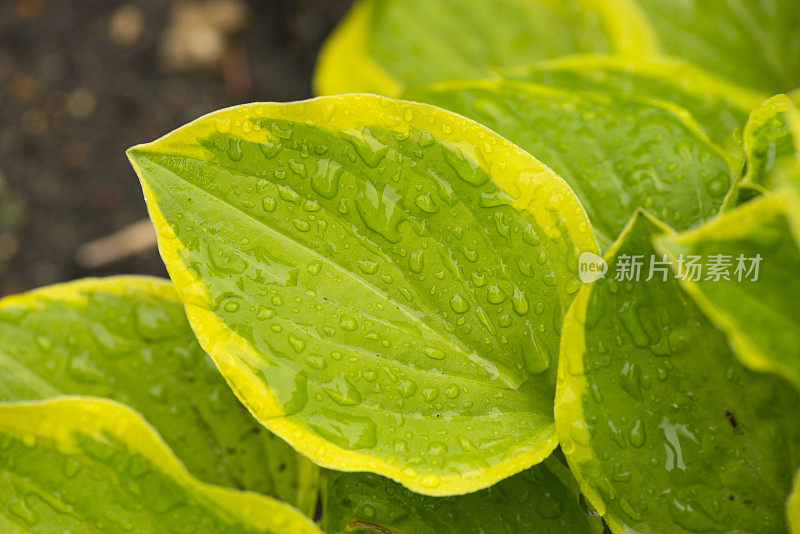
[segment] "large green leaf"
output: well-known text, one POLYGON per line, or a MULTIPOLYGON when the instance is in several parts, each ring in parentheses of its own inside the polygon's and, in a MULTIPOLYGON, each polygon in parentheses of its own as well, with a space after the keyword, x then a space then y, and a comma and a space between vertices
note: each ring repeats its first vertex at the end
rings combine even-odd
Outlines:
POLYGON ((287 444, 261 427, 242 407, 195 338, 171 283, 157 279, 129 276, 86 280, 53 286, 0 300, 0 401, 44 399, 65 393, 109 398, 132 406, 153 424, 190 472, 205 482, 273 495, 313 513, 316 502, 316 467, 296 454, 287 444))
POLYGON ((265 496, 201 483, 191 476, 156 433, 136 412, 116 402, 88 397, 63 397, 42 402, 0 404, 0 531, 6 534, 88 532, 107 533, 134 532, 143 534, 192 532, 241 534, 248 533, 320 533, 315 526, 292 507, 265 496))
POLYGON ((588 214, 601 244, 605 248, 621 230, 637 207, 645 207, 682 229, 717 213, 731 184, 733 161, 729 161, 720 149, 712 144, 685 111, 669 104, 627 96, 576 92, 569 89, 552 88, 526 82, 501 80, 451 82, 410 89, 403 97, 433 104, 467 116, 491 128, 534 155, 566 180, 577 194, 588 214))
POLYGON ((566 89, 643 97, 674 103, 688 110, 714 142, 721 145, 733 145, 732 132, 743 127, 747 121, 750 110, 760 105, 766 96, 759 92, 736 86, 688 63, 677 59, 646 59, 627 57, 586 55, 569 57, 541 62, 528 66, 506 69, 502 72, 505 77, 566 89))
POLYGON ((787 91, 800 86, 800 34, 797 30, 800 25, 800 12, 796 0, 636 0, 655 31, 661 52, 689 59, 701 67, 735 81, 771 93, 787 91))
POLYGON ((658 243, 660 249, 670 254, 675 260, 692 256, 720 259, 720 265, 727 264, 724 277, 718 279, 710 272, 703 273, 697 280, 690 276, 680 278, 685 288, 712 321, 727 333, 736 352, 745 364, 757 370, 778 372, 800 388, 800 301, 796 298, 800 291, 800 249, 787 217, 786 199, 779 196, 764 196, 725 214, 706 224, 683 234, 668 236, 658 243))
POLYGON ((142 183, 162 255, 198 337, 238 395, 262 423, 319 464, 342 470, 368 470, 388 476, 423 494, 450 494, 478 490, 544 459, 555 446, 553 403, 560 322, 577 288, 577 258, 581 251, 597 250, 586 216, 568 186, 537 160, 489 130, 463 117, 429 106, 370 95, 348 95, 287 104, 254 104, 231 108, 203 117, 155 142, 128 151, 142 183))
POLYGON ((454 497, 431 497, 415 494, 388 479, 372 474, 347 473, 323 470, 323 514, 320 526, 329 534, 391 532, 397 534, 460 534, 465 533, 524 532, 530 534, 600 534, 603 529, 601 520, 588 514, 579 497, 577 485, 566 467, 559 461, 552 457, 542 463, 481 491, 454 497))
POLYGON ((643 23, 632 0, 494 0, 359 0, 322 49, 315 81, 317 95, 353 92, 373 92, 394 96, 404 85, 426 83, 458 78, 486 76, 491 67, 520 65, 541 59, 576 53, 638 53, 650 49, 649 27, 643 23))
POLYGON ((698 532, 782 532, 785 528, 785 502, 795 468, 800 464, 800 422, 795 415, 800 396, 783 378, 754 372, 741 365, 730 349, 725 334, 713 326, 675 280, 667 265, 660 265, 648 282, 653 238, 667 229, 640 212, 606 256, 609 269, 607 278, 583 287, 564 321, 556 405, 556 419, 561 446, 584 493, 615 532, 667 533, 698 532), (645 263, 640 281, 616 281, 624 265, 631 265, 638 254, 645 263))

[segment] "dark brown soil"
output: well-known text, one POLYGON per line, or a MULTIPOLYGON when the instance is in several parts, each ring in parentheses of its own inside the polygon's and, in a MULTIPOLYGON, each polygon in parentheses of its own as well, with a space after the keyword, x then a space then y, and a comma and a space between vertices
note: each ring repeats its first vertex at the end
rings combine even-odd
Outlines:
POLYGON ((95 269, 80 268, 74 254, 81 245, 147 217, 137 180, 124 155, 125 148, 155 138, 203 114, 222 107, 250 101, 288 101, 310 97, 313 67, 320 44, 347 9, 351 0, 248 0, 248 24, 226 45, 221 68, 174 71, 160 67, 158 51, 174 5, 164 0, 113 1, 109 0, 0 0, 0 181, 6 181, 5 193, 0 189, 0 296, 79 277, 126 273, 166 275, 155 248, 95 269), (132 43, 124 44, 110 35, 111 18, 125 5, 143 17, 144 26, 132 43))

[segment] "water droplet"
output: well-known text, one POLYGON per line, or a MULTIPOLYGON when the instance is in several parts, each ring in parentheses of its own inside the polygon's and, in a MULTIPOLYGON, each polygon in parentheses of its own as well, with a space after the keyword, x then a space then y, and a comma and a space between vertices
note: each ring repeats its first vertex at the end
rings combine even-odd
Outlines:
POLYGON ((317 275, 321 272, 322 264, 319 260, 313 260, 307 267, 307 271, 313 275, 317 275))
POLYGON ((416 391, 417 387, 415 383, 407 379, 401 379, 398 385, 398 390, 404 398, 408 398, 412 396, 416 391))
POLYGON ((314 191, 325 199, 332 199, 338 194, 339 182, 341 176, 344 171, 341 165, 333 160, 323 159, 318 161, 316 170, 311 177, 311 186, 314 191))
POLYGON ((306 345, 306 341, 303 339, 295 336, 290 333, 287 338, 289 343, 297 354, 301 353, 304 349, 306 345))
POLYGON ((355 406, 361 403, 361 396, 357 388, 343 376, 339 376, 332 381, 328 383, 328 387, 323 387, 322 390, 336 403, 343 406, 355 406))
POLYGON ((644 445, 646 438, 645 430, 643 421, 637 420, 632 427, 629 433, 629 440, 632 445, 636 447, 640 447, 644 445))
POLYGON ((401 237, 397 229, 398 224, 407 218, 399 206, 403 196, 398 193, 388 184, 377 184, 367 181, 355 201, 357 211, 366 226, 371 230, 379 234, 392 243, 400 243, 401 237))
POLYGON ((493 284, 494 285, 489 286, 487 292, 487 301, 492 304, 500 304, 506 300, 507 296, 503 290, 497 285, 493 284))
POLYGON ((514 310, 518 315, 522 316, 528 313, 529 306, 527 297, 523 291, 516 287, 511 298, 512 306, 514 310))
POLYGON ((415 273, 419 274, 423 270, 424 262, 423 250, 421 249, 409 255, 408 263, 410 270, 415 273))
POLYGON ((449 386, 444 390, 446 396, 449 398, 453 399, 457 397, 460 393, 460 389, 458 385, 454 384, 453 384, 449 386))
POLYGON ((275 199, 271 197, 265 197, 262 201, 262 206, 264 210, 269 213, 274 212, 277 206, 277 203, 275 199))
POLYGON ((356 263, 361 271, 366 274, 374 274, 378 271, 379 265, 378 261, 360 260, 356 263))
POLYGON ((304 163, 292 158, 288 160, 288 165, 291 171, 296 174, 302 178, 307 178, 307 171, 306 167, 304 163))
POLYGON ((425 475, 420 478, 419 482, 422 487, 427 488, 435 488, 439 486, 441 481, 440 477, 436 475, 425 475))
POLYGON ((342 413, 326 408, 321 408, 317 415, 309 417, 309 423, 312 429, 324 438, 345 449, 363 449, 372 448, 377 444, 376 426, 374 422, 368 418, 342 413))
POLYGON ((623 389, 636 400, 643 401, 643 396, 641 390, 641 372, 638 366, 631 363, 625 363, 621 369, 620 374, 620 384, 623 389))
POLYGON ((327 366, 327 361, 321 355, 316 354, 306 357, 306 363, 311 367, 318 370, 324 370, 327 366))
POLYGON ((343 314, 340 318, 339 325, 343 330, 350 331, 354 331, 358 328, 358 324, 355 318, 347 314, 343 314))
POLYGON ((437 349, 436 347, 425 347, 422 351, 428 358, 432 358, 435 360, 444 360, 445 356, 446 356, 445 352, 441 349, 437 349))
POLYGON ((460 314, 464 313, 469 310, 469 304, 465 298, 459 293, 454 293, 453 297, 450 300, 450 306, 453 311, 460 314))
POLYGON ((549 519, 554 519, 559 518, 562 514, 562 510, 560 502, 551 497, 546 492, 540 498, 536 506, 536 511, 542 518, 549 519))
POLYGON ((417 196, 415 199, 415 205, 421 210, 426 213, 431 214, 438 212, 439 208, 433 199, 430 193, 426 192, 417 196))

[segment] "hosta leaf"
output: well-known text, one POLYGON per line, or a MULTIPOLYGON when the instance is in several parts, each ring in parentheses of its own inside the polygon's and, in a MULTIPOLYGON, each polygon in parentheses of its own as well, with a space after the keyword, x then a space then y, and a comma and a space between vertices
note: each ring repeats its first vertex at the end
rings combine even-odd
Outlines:
POLYGON ((287 104, 251 104, 210 114, 155 142, 129 150, 158 231, 160 250, 198 337, 238 395, 262 423, 319 464, 342 470, 366 470, 384 474, 421 493, 448 494, 478 490, 540 461, 555 448, 552 406, 560 322, 577 288, 577 255, 596 248, 586 216, 568 186, 538 161, 489 130, 459 116, 428 106, 369 95, 348 95, 287 104))
POLYGON ((651 38, 647 25, 642 22, 632 0, 501 0, 490 2, 479 0, 359 0, 322 50, 316 75, 315 86, 317 94, 331 94, 352 92, 373 92, 395 96, 403 85, 426 83, 457 78, 486 76, 491 67, 520 65, 541 59, 576 53, 641 52, 649 49, 651 38))
POLYGON ((505 77, 566 89, 643 97, 674 103, 688 110, 714 142, 720 145, 730 144, 732 131, 743 127, 747 121, 750 110, 760 105, 766 96, 758 92, 733 85, 698 68, 687 62, 675 59, 639 59, 627 57, 586 55, 568 57, 502 71, 505 77))
POLYGON ((800 395, 781 377, 753 372, 741 365, 731 351, 725 333, 715 328, 682 290, 669 269, 656 271, 650 280, 647 266, 638 281, 616 282, 616 275, 639 254, 646 265, 652 265, 652 239, 667 229, 640 212, 607 254, 609 276, 581 289, 564 322, 556 406, 558 433, 562 448, 583 491, 614 532, 669 533, 694 532, 782 532, 785 528, 785 503, 794 470, 800 463, 800 421, 795 417, 800 395))
POLYGON ((719 148, 711 143, 685 111, 665 103, 607 94, 582 93, 512 80, 482 80, 445 83, 410 89, 403 97, 433 104, 467 116, 491 128, 534 155, 567 181, 582 201, 601 244, 605 246, 618 234, 637 207, 647 207, 679 228, 685 228, 717 213, 732 182, 731 164, 719 148))
POLYGON ((202 483, 191 476, 156 433, 136 412, 116 402, 88 397, 63 397, 42 402, 0 404, 0 530, 5 533, 126 532, 169 534, 179 532, 226 533, 320 533, 314 525, 293 508, 268 497, 202 483))
POLYGON ((0 300, 0 401, 43 399, 64 394, 86 395, 109 398, 132 406, 153 424, 190 472, 205 482, 271 494, 312 512, 316 503, 315 465, 299 457, 287 444, 261 427, 242 407, 210 360, 197 343, 172 285, 160 279, 126 276, 86 280, 53 286, 0 300))
POLYGON ((718 280, 706 272, 697 281, 688 276, 681 279, 686 290, 715 324, 728 333, 732 346, 745 364, 757 370, 778 372, 800 388, 800 303, 796 297, 800 290, 800 249, 787 217, 786 199, 776 196, 764 196, 697 228, 683 234, 669 236, 659 242, 659 248, 677 259, 698 255, 704 258, 720 257, 730 265, 725 277, 718 280))
POLYGON ((657 35, 661 52, 689 59, 704 69, 752 87, 771 93, 791 90, 800 85, 800 40, 797 29, 800 24, 800 11, 795 0, 732 1, 728 0, 679 1, 669 0, 636 0, 657 35))
POLYGON ((777 187, 776 178, 780 171, 780 166, 787 158, 800 162, 800 109, 788 96, 780 94, 768 99, 759 107, 753 110, 744 131, 744 143, 747 160, 746 172, 743 178, 743 183, 769 189, 777 187))
POLYGON ((481 491, 456 497, 431 497, 415 494, 388 479, 372 474, 323 471, 322 475, 324 500, 321 526, 328 534, 391 532, 397 534, 431 534, 485 532, 517 532, 551 534, 601 533, 603 529, 601 519, 588 515, 580 500, 576 483, 565 466, 551 456, 542 463, 481 491))

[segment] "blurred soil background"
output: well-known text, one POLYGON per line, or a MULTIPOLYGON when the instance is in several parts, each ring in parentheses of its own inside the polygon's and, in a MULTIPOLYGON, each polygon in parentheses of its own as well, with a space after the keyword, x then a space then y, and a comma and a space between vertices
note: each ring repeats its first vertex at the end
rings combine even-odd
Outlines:
POLYGON ((252 101, 286 101, 310 98, 313 69, 320 44, 349 8, 350 0, 0 0, 0 296, 79 277, 131 273, 167 276, 152 242, 153 231, 146 219, 145 207, 137 180, 123 152, 127 147, 154 139, 191 120, 219 108, 252 101))

